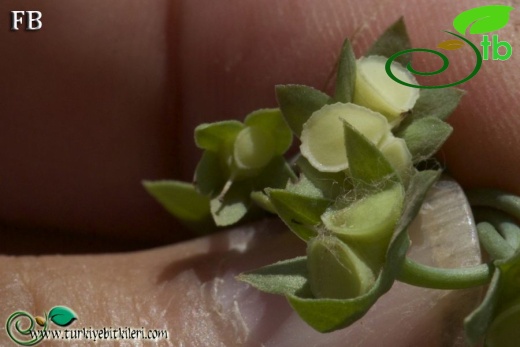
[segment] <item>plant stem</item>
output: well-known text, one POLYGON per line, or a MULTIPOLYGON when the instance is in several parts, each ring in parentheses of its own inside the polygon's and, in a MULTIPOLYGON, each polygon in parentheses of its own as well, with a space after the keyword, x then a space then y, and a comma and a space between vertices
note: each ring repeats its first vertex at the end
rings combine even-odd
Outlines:
POLYGON ((223 187, 223 188, 217 197, 218 200, 222 202, 226 193, 228 192, 232 185, 234 181, 234 175, 230 175, 232 176, 228 179, 223 187))
POLYGON ((437 289, 464 289, 486 284, 490 282, 493 272, 493 266, 490 264, 483 264, 471 267, 454 269, 437 268, 420 264, 409 258, 406 258, 400 272, 397 277, 399 281, 416 286, 437 289))

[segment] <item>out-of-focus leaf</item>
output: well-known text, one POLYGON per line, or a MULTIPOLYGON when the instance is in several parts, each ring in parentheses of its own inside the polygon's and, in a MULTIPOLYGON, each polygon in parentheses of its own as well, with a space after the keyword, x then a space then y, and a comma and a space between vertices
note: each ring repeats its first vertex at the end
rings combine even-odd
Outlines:
POLYGON ((323 107, 330 100, 329 96, 311 87, 302 85, 278 85, 276 88, 276 94, 279 106, 287 123, 295 135, 299 138, 302 130, 303 125, 313 113, 323 107))
MULTIPOLYGON (((401 51, 412 48, 403 18, 401 17, 381 35, 364 56, 377 55, 383 56, 388 58, 394 54, 401 51)), ((411 53, 400 55, 397 59, 395 60, 405 66, 411 61, 411 53)))
POLYGON ((219 194, 223 187, 226 181, 226 178, 221 168, 219 155, 215 152, 206 150, 203 154, 196 168, 194 178, 196 188, 201 194, 213 197, 219 194))
MULTIPOLYGON (((281 188, 285 187, 290 180, 297 180, 295 175, 283 157, 277 156, 264 168, 255 175, 232 182, 227 182, 220 168, 220 160, 217 154, 209 151, 206 151, 196 170, 196 174, 197 188, 202 192, 211 197, 210 210, 214 220, 217 226, 228 226, 236 223, 244 217, 248 211, 251 203, 251 195, 253 191, 261 191, 268 187, 281 188), (229 188, 224 188, 227 184, 231 184, 229 188)), ((266 199, 255 201, 261 205, 263 202, 269 203, 266 199)), ((264 198, 261 196, 255 196, 255 198, 264 198)), ((264 206, 269 211, 269 205, 264 206)))
POLYGON ((451 126, 438 118, 431 116, 416 120, 400 131, 395 135, 404 139, 409 150, 412 155, 412 161, 416 163, 429 158, 434 155, 451 134, 453 130, 451 126))
POLYGON ((349 40, 347 38, 343 44, 339 60, 334 99, 337 102, 347 103, 352 102, 356 75, 356 59, 349 40))
POLYGON ((275 156, 271 161, 259 174, 252 178, 253 182, 253 186, 255 190, 262 190, 265 188, 284 188, 291 181, 296 181, 297 177, 289 165, 282 156, 275 156))
POLYGON ((211 213, 217 226, 228 226, 236 223, 244 217, 248 211, 250 203, 250 194, 252 190, 251 184, 249 180, 233 182, 229 190, 225 193, 223 197, 217 197, 210 200, 210 207, 211 213))
POLYGON ((456 39, 452 39, 450 40, 446 40, 438 44, 437 43, 437 47, 445 50, 455 50, 459 49, 463 47, 465 43, 463 41, 456 39))
POLYGON ((217 226, 228 226, 236 223, 246 215, 247 211, 247 207, 244 202, 239 200, 230 202, 221 202, 219 199, 215 198, 211 200, 211 209, 214 220, 217 226))
POLYGON ((245 119, 244 123, 248 126, 256 126, 262 128, 267 133, 273 136, 276 143, 275 146, 275 154, 282 155, 287 151, 291 145, 292 141, 292 132, 291 130, 285 121, 280 110, 278 109, 260 109, 249 114, 245 119))
POLYGON ((417 119, 429 116, 437 117, 442 120, 446 120, 451 113, 455 110, 465 92, 459 89, 451 87, 452 88, 430 89, 423 89, 420 91, 420 95, 412 111, 412 119, 417 119))
POLYGON ((238 133, 245 127, 241 122, 234 120, 229 120, 212 123, 207 123, 201 124, 195 128, 195 143, 199 148, 217 152, 224 146, 228 145, 233 142, 238 133))
POLYGON ((143 184, 146 190, 169 212, 181 220, 189 222, 195 222, 202 221, 210 216, 209 202, 209 198, 199 193, 192 184, 179 181, 144 181, 143 184))
POLYGON ((509 21, 510 11, 514 9, 513 7, 504 5, 485 5, 468 10, 461 13, 454 19, 453 24, 454 27, 460 34, 465 35, 468 28, 470 28, 469 34, 484 34, 501 29, 506 26, 509 21))

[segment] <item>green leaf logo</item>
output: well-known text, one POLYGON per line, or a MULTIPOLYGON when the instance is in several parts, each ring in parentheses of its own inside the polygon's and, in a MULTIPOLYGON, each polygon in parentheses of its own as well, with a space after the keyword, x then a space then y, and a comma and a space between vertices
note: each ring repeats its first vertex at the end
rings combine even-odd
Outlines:
POLYGON ((73 321, 77 319, 77 316, 74 311, 73 311, 67 307, 63 306, 56 306, 51 309, 48 316, 51 321, 57 325, 64 327, 70 325, 73 321))
POLYGON ((456 30, 463 35, 465 35, 467 29, 470 28, 469 34, 483 34, 498 30, 506 26, 509 20, 510 11, 514 9, 513 7, 504 5, 489 5, 485 6, 477 7, 463 12, 456 17, 453 22, 453 25, 456 30))

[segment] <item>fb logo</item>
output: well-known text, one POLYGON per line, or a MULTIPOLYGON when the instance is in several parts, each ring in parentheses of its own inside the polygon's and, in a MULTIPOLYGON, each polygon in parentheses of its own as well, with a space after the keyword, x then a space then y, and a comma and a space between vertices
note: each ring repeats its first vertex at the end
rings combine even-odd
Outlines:
POLYGON ((39 11, 11 11, 11 31, 19 31, 18 25, 22 25, 25 18, 26 27, 25 25, 25 30, 29 31, 33 31, 40 30, 43 26, 41 19, 43 14, 39 11))

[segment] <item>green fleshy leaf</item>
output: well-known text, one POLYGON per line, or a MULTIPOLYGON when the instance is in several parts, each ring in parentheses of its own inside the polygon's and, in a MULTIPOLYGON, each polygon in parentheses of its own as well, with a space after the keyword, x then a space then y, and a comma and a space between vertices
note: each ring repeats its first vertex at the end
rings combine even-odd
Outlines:
POLYGON ((278 155, 282 155, 288 150, 292 143, 292 132, 291 130, 285 121, 280 110, 278 109, 262 109, 250 113, 245 119, 244 123, 248 126, 257 126, 263 129, 267 133, 272 135, 276 142, 275 147, 275 153, 278 155))
POLYGON ((47 317, 55 324, 62 327, 65 327, 71 324, 75 320, 78 318, 75 312, 69 308, 64 306, 56 306, 51 309, 47 317))
POLYGON ((199 227, 207 227, 211 218, 209 205, 210 201, 209 198, 199 193, 192 184, 179 181, 144 181, 143 185, 148 192, 169 212, 189 226, 195 229, 199 229, 199 227))
POLYGON ((195 128, 195 143, 199 148, 216 152, 220 151, 223 146, 229 146, 233 142, 237 135, 245 126, 245 125, 238 121, 234 120, 229 120, 212 123, 205 123, 200 125, 195 128))
MULTIPOLYGON (((411 179, 405 200, 403 213, 398 223, 386 256, 386 262, 374 285, 367 293, 351 299, 317 299, 313 297, 308 288, 308 283, 304 280, 309 276, 303 264, 299 264, 299 271, 271 271, 269 267, 262 268, 262 278, 247 281, 252 285, 267 292, 286 295, 289 302, 302 319, 315 329, 321 332, 328 332, 343 328, 353 323, 364 315, 377 300, 382 295, 391 288, 405 258, 410 242, 406 231, 411 222, 417 215, 428 190, 441 174, 436 171, 423 171, 415 174, 411 179), (298 277, 296 286, 292 281, 296 272, 298 277)), ((303 262, 305 258, 299 258, 297 260, 303 262)))
POLYGON ((196 190, 204 195, 214 197, 218 195, 225 185, 227 179, 221 167, 220 159, 217 153, 207 150, 203 154, 196 168, 194 177, 196 190))
POLYGON ((416 120, 400 131, 395 135, 404 139, 409 150, 412 155, 412 161, 416 163, 429 158, 435 154, 448 138, 451 134, 453 130, 451 126, 438 118, 431 116, 416 120))
POLYGON ((453 88, 429 89, 421 89, 419 98, 413 108, 411 118, 415 120, 429 116, 436 117, 442 120, 446 120, 456 108, 465 92, 459 89, 451 87, 453 88))
POLYGON ((301 172, 301 177, 299 182, 292 187, 288 187, 288 190, 304 195, 315 196, 316 192, 320 192, 318 196, 328 199, 334 199, 352 188, 352 184, 347 178, 344 172, 331 173, 325 172, 321 172, 312 166, 306 158, 300 155, 296 160, 296 164, 299 168, 301 172))
POLYGON ((347 103, 352 102, 353 98, 356 73, 356 59, 349 40, 347 38, 343 44, 339 60, 335 91, 334 97, 334 101, 338 102, 347 103))
POLYGON ((223 197, 217 197, 210 200, 210 207, 211 213, 217 226, 229 226, 234 224, 241 220, 245 216, 248 211, 250 203, 250 194, 252 190, 251 183, 248 179, 244 181, 233 182, 229 190, 225 193, 223 197))
MULTIPOLYGON (((381 35, 364 56, 377 55, 383 56, 388 58, 394 54, 401 51, 412 48, 403 18, 401 17, 381 35)), ((404 66, 406 66, 411 60, 411 53, 400 55, 396 60, 404 66)))
POLYGON ((279 216, 284 222, 297 236, 306 241, 317 235, 316 226, 321 223, 320 216, 331 203, 328 199, 313 198, 293 193, 286 190, 278 189, 268 189, 268 193, 270 200, 279 216))
POLYGON ((287 123, 295 135, 299 138, 302 130, 303 125, 313 113, 321 108, 329 102, 330 98, 329 96, 311 87, 302 85, 278 85, 276 88, 276 94, 279 106, 287 123))
POLYGON ((453 26, 461 35, 465 35, 468 28, 470 28, 470 34, 484 34, 501 29, 506 26, 509 21, 510 11, 514 9, 513 7, 504 5, 487 5, 470 9, 459 14, 453 21, 453 26))
POLYGON ((284 188, 291 181, 296 181, 297 177, 289 165, 282 156, 275 156, 271 161, 259 174, 254 177, 253 182, 253 186, 254 190, 262 190, 265 188, 284 188))
POLYGON ((269 293, 282 295, 299 293, 305 290, 308 274, 306 262, 306 257, 298 257, 292 259, 281 261, 255 270, 246 272, 239 275, 237 279, 247 283, 262 291, 269 293))
POLYGON ((344 122, 345 138, 345 143, 348 155, 349 171, 352 177, 356 180, 364 183, 369 186, 373 186, 383 181, 390 181, 399 182, 400 178, 393 167, 375 145, 362 134, 347 122, 344 122))

